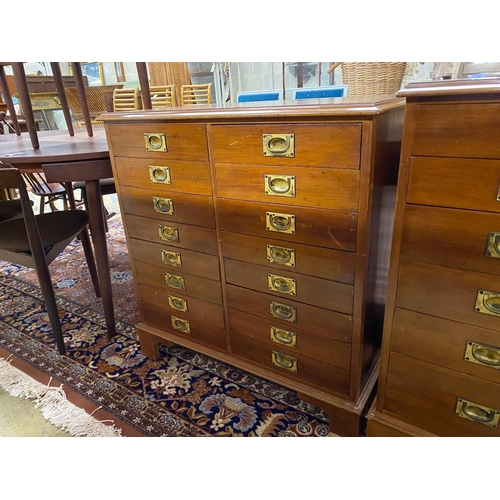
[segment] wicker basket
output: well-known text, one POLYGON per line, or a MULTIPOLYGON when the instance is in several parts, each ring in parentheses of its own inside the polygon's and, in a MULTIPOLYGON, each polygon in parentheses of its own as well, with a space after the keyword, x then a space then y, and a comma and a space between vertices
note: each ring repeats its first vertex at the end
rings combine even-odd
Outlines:
POLYGON ((373 95, 395 94, 400 89, 406 68, 406 62, 343 62, 341 63, 336 63, 330 68, 329 72, 333 71, 338 65, 341 65, 343 83, 348 85, 348 96, 373 95))

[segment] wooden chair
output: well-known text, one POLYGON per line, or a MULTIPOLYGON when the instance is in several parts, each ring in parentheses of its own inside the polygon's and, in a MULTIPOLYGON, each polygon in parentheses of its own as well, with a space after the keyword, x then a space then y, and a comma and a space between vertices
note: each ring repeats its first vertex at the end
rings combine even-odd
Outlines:
POLYGON ((115 89, 113 92, 113 111, 131 111, 139 109, 139 88, 131 89, 125 89, 115 89))
POLYGON ((152 109, 161 109, 176 106, 175 85, 167 85, 163 86, 154 86, 150 87, 150 92, 152 109))
POLYGON ((182 101, 182 105, 207 104, 212 104, 212 94, 211 96, 212 83, 207 84, 189 85, 182 85, 181 89, 182 101))
POLYGON ((88 211, 74 209, 65 211, 51 212, 35 216, 32 209, 25 183, 19 171, 14 168, 0 168, 0 188, 14 188, 19 190, 23 217, 9 220, 0 223, 0 259, 9 262, 31 268, 36 270, 46 309, 59 353, 64 355, 66 351, 52 282, 48 265, 71 243, 78 235, 82 243, 90 274, 97 297, 101 295, 93 253, 87 228, 90 219, 88 211))
MULTIPOLYGON (((105 96, 105 92, 114 92, 115 89, 120 89, 124 86, 120 84, 118 85, 96 86, 85 86, 84 88, 90 117, 92 126, 97 127, 103 127, 103 122, 97 120, 98 116, 107 111, 105 96)), ((83 128, 85 125, 83 109, 78 89, 75 87, 66 87, 65 92, 69 107, 71 111, 73 120, 78 128, 83 128)))
POLYGON ((22 209, 21 202, 18 198, 13 200, 8 200, 0 201, 0 223, 13 218, 18 217, 22 215, 22 209))
POLYGON ((48 183, 43 175, 39 173, 23 173, 21 174, 25 181, 30 187, 33 194, 40 198, 39 209, 39 213, 42 214, 45 212, 45 205, 49 205, 52 212, 58 211, 55 205, 55 200, 62 200, 63 202, 64 210, 68 210, 68 200, 66 187, 60 183, 48 183))

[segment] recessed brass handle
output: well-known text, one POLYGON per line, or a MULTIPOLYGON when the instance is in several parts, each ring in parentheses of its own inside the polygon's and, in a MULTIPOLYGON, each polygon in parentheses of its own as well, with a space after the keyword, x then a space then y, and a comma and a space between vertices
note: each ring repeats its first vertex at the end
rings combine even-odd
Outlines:
POLYGON ((485 314, 492 315, 500 317, 500 293, 492 291, 484 290, 479 290, 477 293, 475 308, 475 311, 485 314))
POLYGON ((295 216, 290 214, 266 212, 266 229, 271 231, 275 231, 290 234, 295 234, 295 216))
POLYGON ((295 197, 295 176, 279 175, 271 175, 265 174, 264 176, 265 182, 264 191, 266 195, 276 196, 295 197))
POLYGON ((295 296, 296 294, 296 279, 288 278, 268 273, 268 286, 270 290, 295 296))
POLYGON ((183 276, 177 276, 169 273, 165 273, 165 277, 166 283, 167 286, 179 289, 185 290, 185 281, 183 276))
POLYGON ((271 245, 267 245, 267 261, 273 263, 291 267, 295 267, 295 249, 293 249, 271 245))
POLYGON ((170 168, 167 166, 152 166, 148 166, 150 182, 160 184, 171 184, 171 179, 170 168))
POLYGON ((467 361, 485 366, 491 368, 500 369, 500 347, 496 347, 471 341, 466 342, 466 350, 463 358, 467 361))
POLYGON ((169 251, 162 249, 161 252, 161 258, 163 263, 167 265, 170 265, 176 267, 182 267, 181 254, 179 253, 169 251))
POLYGON ((500 201, 500 184, 499 187, 497 195, 497 201, 500 201))
POLYGON ((284 345, 288 347, 297 348, 297 335, 293 332, 287 331, 270 325, 270 332, 271 340, 280 344, 284 345))
POLYGON ((271 316, 287 321, 295 323, 297 322, 297 309, 296 307, 272 301, 270 303, 270 312, 271 316))
POLYGON ((170 295, 168 297, 168 302, 171 308, 184 312, 188 312, 188 303, 186 299, 170 295))
POLYGON ((500 411, 489 408, 469 401, 462 398, 458 398, 456 407, 455 414, 461 417, 496 429, 500 418, 500 411))
POLYGON ((153 196, 153 205, 154 211, 160 213, 168 215, 174 215, 175 213, 174 204, 173 199, 166 198, 153 196))
POLYGON ((167 152, 166 137, 164 133, 145 133, 144 135, 145 143, 146 151, 167 152))
POLYGON ((177 228, 169 226, 161 225, 162 224, 158 225, 160 239, 171 242, 179 242, 179 233, 177 228))
POLYGON ((294 157, 295 153, 294 149, 295 145, 294 140, 294 134, 262 134, 263 142, 263 156, 271 156, 294 157))
POLYGON ((487 242, 487 246, 485 254, 487 257, 496 258, 500 258, 500 233, 496 232, 490 232, 488 236, 487 242))
POLYGON ((273 364, 281 368, 297 373, 298 369, 298 362, 297 358, 280 353, 275 351, 271 351, 272 361, 273 364))
POLYGON ((182 332, 190 334, 191 332, 190 325, 189 321, 173 316, 171 316, 172 326, 174 329, 182 331, 182 332))

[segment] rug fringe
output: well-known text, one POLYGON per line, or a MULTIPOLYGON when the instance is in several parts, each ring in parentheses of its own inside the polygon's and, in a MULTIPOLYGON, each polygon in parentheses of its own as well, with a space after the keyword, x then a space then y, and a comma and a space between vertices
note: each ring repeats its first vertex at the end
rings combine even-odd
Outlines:
POLYGON ((68 401, 62 385, 58 387, 50 387, 50 383, 46 386, 38 382, 11 365, 10 361, 0 358, 0 386, 12 396, 35 400, 35 408, 39 408, 45 419, 57 427, 63 429, 73 436, 102 437, 121 437, 122 430, 113 425, 107 425, 111 420, 100 421, 80 408, 68 401))

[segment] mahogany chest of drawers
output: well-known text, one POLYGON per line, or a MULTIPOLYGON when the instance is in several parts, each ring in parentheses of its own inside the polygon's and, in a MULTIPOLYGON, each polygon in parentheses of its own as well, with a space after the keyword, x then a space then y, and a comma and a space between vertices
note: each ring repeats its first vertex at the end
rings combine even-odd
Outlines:
POLYGON ((377 98, 343 98, 334 100, 233 105, 225 108, 199 106, 103 115, 140 307, 138 331, 143 352, 156 359, 159 344, 177 343, 290 388, 304 400, 321 406, 328 415, 332 433, 357 436, 363 411, 377 379, 394 199, 402 130, 404 101, 388 96, 377 98))
POLYGON ((406 97, 406 109, 383 341, 380 376, 376 402, 368 418, 368 436, 499 436, 500 396, 500 80, 469 80, 407 86, 399 95, 406 97))

